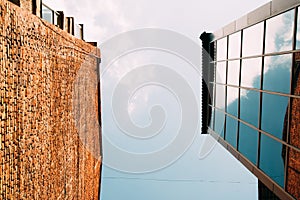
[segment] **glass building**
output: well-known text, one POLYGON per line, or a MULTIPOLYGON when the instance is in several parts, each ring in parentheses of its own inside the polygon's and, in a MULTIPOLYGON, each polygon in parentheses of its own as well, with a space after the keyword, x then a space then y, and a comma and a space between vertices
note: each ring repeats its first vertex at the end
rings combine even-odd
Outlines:
POLYGON ((300 2, 292 0, 282 1, 274 0, 269 3, 235 21, 214 33, 203 33, 200 37, 203 46, 202 59, 203 70, 202 95, 202 134, 210 134, 230 152, 259 179, 259 199, 300 199, 300 64, 300 2))

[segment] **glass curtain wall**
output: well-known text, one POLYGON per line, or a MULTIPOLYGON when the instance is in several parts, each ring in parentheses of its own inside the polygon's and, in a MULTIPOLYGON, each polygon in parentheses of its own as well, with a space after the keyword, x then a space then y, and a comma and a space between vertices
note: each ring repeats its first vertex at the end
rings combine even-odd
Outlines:
POLYGON ((230 145, 242 154, 268 176, 279 186, 296 198, 300 198, 300 115, 300 19, 299 8, 295 8, 220 39, 213 41, 216 51, 214 59, 215 76, 214 81, 209 84, 214 84, 214 100, 210 106, 212 110, 210 129, 220 136, 230 145))

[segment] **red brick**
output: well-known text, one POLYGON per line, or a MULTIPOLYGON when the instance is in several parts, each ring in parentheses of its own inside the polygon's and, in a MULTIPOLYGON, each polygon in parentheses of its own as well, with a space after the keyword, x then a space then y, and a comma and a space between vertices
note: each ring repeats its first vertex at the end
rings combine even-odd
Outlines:
POLYGON ((31 8, 28 0, 21 1, 21 6, 28 7, 24 10, 4 0, 0 0, 0 82, 1 86, 0 97, 0 182, 0 199, 99 199, 98 194, 101 162, 99 141, 100 133, 98 125, 98 111, 96 59, 100 57, 100 50, 74 37, 28 12, 31 8), (84 78, 85 72, 90 72, 88 79, 95 82, 87 82, 77 81, 84 78), (84 113, 84 116, 76 116, 76 113, 84 113), (80 119, 89 119, 75 122, 75 118, 80 119), (78 125, 86 127, 86 129, 80 129, 78 125), (80 96, 89 98, 79 98, 74 93, 80 96), (81 139, 85 139, 86 143, 81 139))

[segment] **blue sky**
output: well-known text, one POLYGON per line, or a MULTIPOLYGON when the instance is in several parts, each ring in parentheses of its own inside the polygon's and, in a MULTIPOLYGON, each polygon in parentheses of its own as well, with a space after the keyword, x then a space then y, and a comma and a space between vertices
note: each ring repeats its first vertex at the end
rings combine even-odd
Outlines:
MULTIPOLYGON (((103 166, 101 200, 112 200, 127 199, 136 200, 140 199, 163 200, 170 199, 174 200, 185 199, 193 200, 200 199, 257 199, 257 180, 221 146, 216 144, 210 154, 203 158, 199 158, 199 152, 209 136, 200 135, 200 84, 201 76, 193 67, 182 60, 180 56, 175 56, 167 52, 150 49, 141 50, 123 55, 107 67, 106 74, 102 75, 103 136, 117 147, 131 153, 142 154, 157 152, 172 143, 176 138, 184 119, 182 114, 185 110, 181 103, 181 98, 178 92, 173 93, 169 88, 158 84, 150 84, 139 87, 134 85, 136 89, 129 95, 130 99, 126 100, 129 106, 125 109, 133 125, 142 129, 150 125, 158 118, 162 117, 164 121, 162 128, 155 136, 142 139, 139 135, 135 138, 125 133, 117 122, 112 109, 117 105, 123 103, 122 99, 117 99, 117 104, 112 103, 117 86, 121 83, 126 89, 134 83, 142 83, 143 80, 153 78, 160 83, 156 76, 161 75, 157 73, 137 74, 136 78, 141 80, 122 82, 135 69, 152 64, 166 66, 170 71, 171 76, 176 77, 178 73, 182 79, 177 79, 186 81, 186 87, 178 91, 186 90, 183 94, 191 96, 191 105, 193 105, 192 98, 197 103, 194 107, 198 112, 189 111, 198 116, 185 119, 192 122, 197 117, 198 126, 194 135, 186 136, 190 141, 188 148, 184 148, 180 157, 176 157, 172 163, 162 165, 151 172, 144 172, 134 173, 123 170, 128 164, 125 159, 106 150, 107 145, 104 143, 104 165, 106 157, 113 158, 118 161, 118 166, 107 167, 103 166), (151 115, 151 109, 156 105, 163 109, 156 115, 151 115), (190 89, 191 93, 186 92, 190 89)), ((163 1, 155 0, 150 1, 142 0, 123 1, 119 0, 108 1, 102 0, 76 0, 52 1, 48 0, 44 3, 56 10, 64 10, 67 15, 75 16, 75 23, 85 23, 85 40, 90 41, 97 41, 102 51, 102 59, 111 57, 108 46, 118 39, 118 34, 141 28, 156 28, 172 30, 174 37, 179 37, 181 41, 187 40, 193 47, 200 44, 199 35, 204 31, 213 31, 267 2, 266 0, 226 0, 198 1, 194 0, 180 1, 167 0, 163 1)), ((137 161, 128 163, 138 168, 142 164, 137 161)), ((186 57, 192 55, 196 52, 187 52, 186 57)), ((182 86, 180 83, 174 86, 182 86)), ((175 39, 174 43, 180 42, 175 39)), ((119 50, 118 45, 115 51, 119 50)))

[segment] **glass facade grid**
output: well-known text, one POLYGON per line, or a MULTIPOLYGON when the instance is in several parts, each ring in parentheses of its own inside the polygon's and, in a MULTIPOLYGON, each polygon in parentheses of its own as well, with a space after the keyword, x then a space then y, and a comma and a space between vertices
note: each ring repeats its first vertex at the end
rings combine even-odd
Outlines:
POLYGON ((296 39, 296 49, 300 49, 300 12, 299 12, 300 10, 298 6, 297 11, 297 22, 296 26, 297 24, 296 39))
POLYGON ((214 130, 217 134, 223 138, 224 138, 225 128, 225 113, 222 111, 218 109, 215 109, 215 117, 214 115, 215 121, 214 126, 214 130))
POLYGON ((211 118, 209 127, 213 130, 214 130, 214 123, 215 117, 214 119, 215 113, 214 115, 215 111, 215 110, 212 106, 211 109, 211 118))
POLYGON ((217 54, 216 52, 217 57, 217 61, 224 60, 228 59, 227 58, 227 37, 225 37, 217 41, 217 54))
POLYGON ((263 49, 263 38, 264 28, 264 24, 262 21, 261 23, 257 24, 243 30, 242 52, 243 57, 253 56, 258 55, 262 55, 263 49))
POLYGON ((260 93, 256 91, 250 90, 241 89, 240 104, 240 119, 256 127, 258 127, 259 123, 259 119, 260 93))
POLYGON ((283 137, 286 135, 285 122, 287 120, 288 112, 288 103, 289 99, 288 97, 263 93, 262 100, 262 106, 261 129, 265 131, 282 140, 286 137, 283 137))
POLYGON ((257 160, 258 142, 258 132, 254 129, 250 127, 243 123, 240 123, 239 126, 239 136, 238 151, 239 151, 250 161, 255 165, 257 164, 257 160))
POLYGON ((226 98, 225 87, 226 86, 217 84, 215 85, 216 89, 215 94, 216 95, 215 102, 216 107, 220 109, 225 111, 225 102, 226 98))
POLYGON ((265 90, 282 93, 289 94, 290 94, 290 90, 292 62, 292 54, 284 54, 286 55, 266 56, 264 59, 263 90, 265 90))
POLYGON ((260 155, 259 168, 262 170, 269 176, 277 183, 282 187, 284 187, 284 172, 285 152, 282 150, 286 147, 277 141, 263 134, 261 134, 260 147, 260 155))
POLYGON ((238 32, 233 34, 229 36, 228 53, 228 59, 237 58, 241 57, 240 56, 241 44, 241 31, 238 32))
POLYGON ((293 158, 300 160, 300 143, 299 139, 300 133, 300 124, 299 120, 300 116, 300 80, 299 76, 300 66, 300 52, 294 51, 300 48, 300 13, 292 9, 221 39, 216 41, 217 45, 217 56, 215 62, 217 66, 216 81, 216 108, 213 116, 215 121, 213 130, 267 175, 278 185, 285 190, 290 192, 289 187, 293 187, 287 177, 290 177, 293 172, 289 167, 293 161, 286 156, 291 154, 293 158))
POLYGON ((215 76, 216 76, 215 78, 217 83, 226 84, 226 62, 219 62, 217 63, 216 64, 216 71, 215 76))
POLYGON ((227 77, 227 83, 228 85, 232 85, 239 86, 239 78, 240 64, 240 60, 236 60, 232 61, 228 61, 227 74, 228 74, 227 77))
POLYGON ((227 100, 226 104, 227 108, 226 109, 227 113, 228 113, 237 117, 238 117, 239 97, 239 89, 235 87, 233 87, 227 86, 227 100))
POLYGON ((237 137, 238 125, 238 121, 231 117, 227 115, 226 118, 226 131, 225 140, 235 148, 237 148, 237 137))
POLYGON ((241 71, 241 86, 251 88, 261 89, 260 88, 262 65, 262 58, 260 57, 256 58, 248 59, 244 59, 242 60, 241 71))
POLYGON ((265 49, 265 53, 269 53, 287 51, 292 50, 293 33, 294 23, 294 10, 291 10, 271 18, 266 21, 266 30, 265 49))

